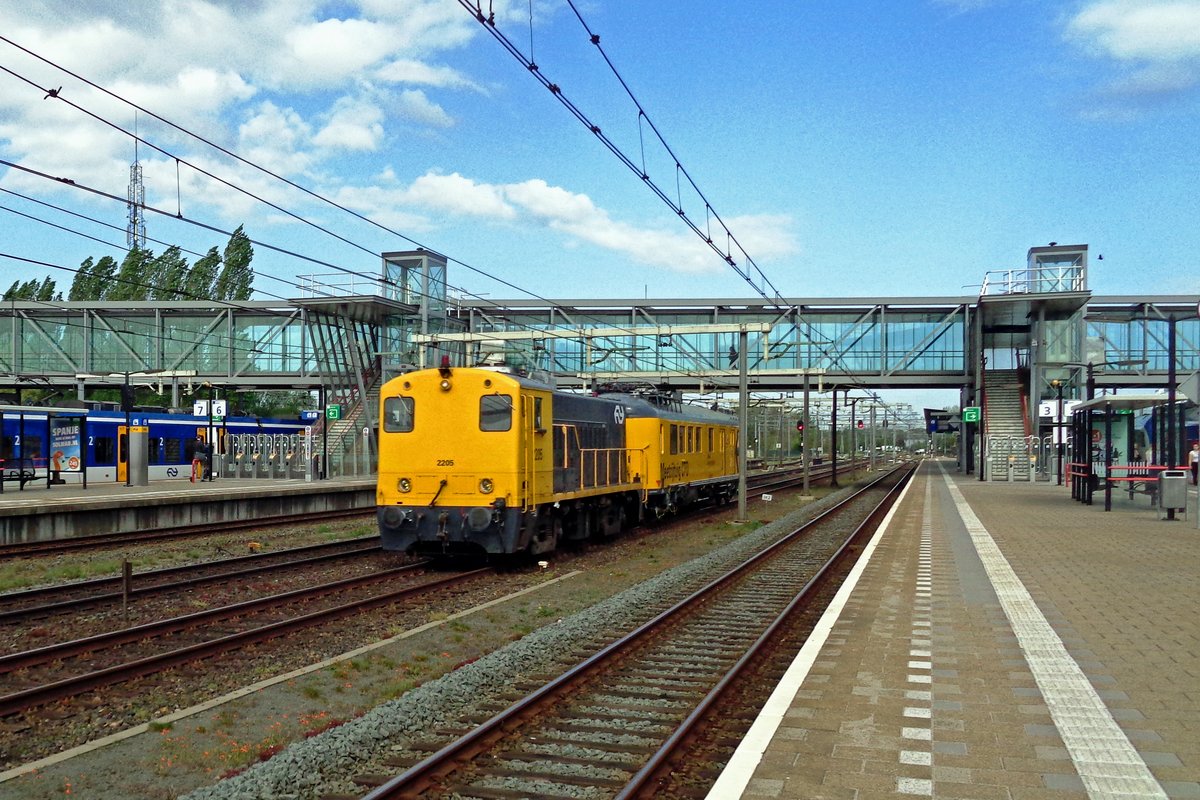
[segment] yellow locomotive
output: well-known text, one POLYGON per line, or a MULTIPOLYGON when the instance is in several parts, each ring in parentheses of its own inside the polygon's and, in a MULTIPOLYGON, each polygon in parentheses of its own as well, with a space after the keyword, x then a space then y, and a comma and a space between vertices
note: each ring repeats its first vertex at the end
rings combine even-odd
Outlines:
POLYGON ((384 549, 422 553, 538 554, 553 551, 563 540, 612 535, 652 514, 659 516, 700 501, 726 502, 737 493, 737 425, 733 416, 659 395, 608 393, 595 396, 559 391, 547 384, 517 373, 487 368, 452 368, 445 362, 441 368, 411 372, 391 380, 382 386, 377 514, 384 549))

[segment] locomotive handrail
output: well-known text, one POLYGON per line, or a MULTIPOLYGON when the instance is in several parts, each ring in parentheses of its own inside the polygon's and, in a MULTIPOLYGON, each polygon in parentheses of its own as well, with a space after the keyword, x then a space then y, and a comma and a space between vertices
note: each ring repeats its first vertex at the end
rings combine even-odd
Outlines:
MULTIPOLYGON (((523 511, 528 512, 537 507, 537 503, 534 496, 536 491, 534 478, 533 455, 533 448, 526 443, 523 454, 522 465, 522 483, 523 511)), ((531 427, 533 419, 532 398, 525 394, 521 394, 521 414, 517 429, 523 429, 524 420, 528 420, 531 427)), ((528 437, 521 436, 522 440, 527 441, 528 437)))

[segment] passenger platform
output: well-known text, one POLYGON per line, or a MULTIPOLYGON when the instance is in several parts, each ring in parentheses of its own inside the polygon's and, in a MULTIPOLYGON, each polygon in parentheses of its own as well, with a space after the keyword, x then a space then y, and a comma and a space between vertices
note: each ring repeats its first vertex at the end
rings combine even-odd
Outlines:
POLYGON ((1120 505, 1111 513, 1072 501, 1068 487, 1042 483, 986 483, 950 472, 952 462, 927 461, 871 545, 708 796, 712 799, 922 797, 1032 799, 1200 797, 1200 616, 1196 609, 1200 548, 1195 487, 1189 487, 1187 518, 1164 520, 1146 505, 1120 505))
POLYGON ((45 482, 29 483, 20 492, 14 487, 0 495, 0 544, 4 544, 107 533, 115 533, 173 525, 220 524, 227 521, 355 508, 371 511, 375 506, 375 476, 311 480, 232 479, 219 477, 211 481, 165 480, 151 481, 145 486, 128 486, 123 483, 90 481, 86 488, 78 484, 47 486, 45 482))

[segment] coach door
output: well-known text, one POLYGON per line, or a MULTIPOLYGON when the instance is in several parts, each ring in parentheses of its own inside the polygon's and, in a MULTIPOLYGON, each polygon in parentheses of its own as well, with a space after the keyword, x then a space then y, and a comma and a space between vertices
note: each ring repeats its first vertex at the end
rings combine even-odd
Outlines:
POLYGON ((128 429, 125 425, 119 425, 117 428, 118 435, 117 440, 117 462, 116 466, 117 482, 122 483, 128 481, 128 446, 129 442, 128 429))

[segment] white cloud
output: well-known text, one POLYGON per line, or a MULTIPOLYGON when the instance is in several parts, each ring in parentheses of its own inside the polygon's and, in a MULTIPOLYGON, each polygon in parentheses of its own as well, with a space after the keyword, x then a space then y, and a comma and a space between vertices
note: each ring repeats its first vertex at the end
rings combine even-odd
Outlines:
POLYGON ((397 99, 397 104, 401 113, 407 118, 432 127, 443 128, 453 127, 454 122, 451 116, 439 105, 431 101, 422 90, 411 89, 401 92, 397 99))
POLYGON ((365 101, 340 98, 324 127, 313 138, 314 144, 325 148, 346 150, 373 151, 378 149, 383 138, 384 130, 383 126, 384 114, 378 105, 365 101))
POLYGON ((1093 120, 1128 121, 1138 118, 1146 106, 1176 97, 1194 88, 1200 81, 1200 0, 1094 0, 1082 8, 1067 24, 1065 36, 1098 57, 1112 60, 1116 72, 1106 83, 1097 99, 1089 104, 1083 115, 1093 120))
MULTIPOLYGON (((458 174, 426 173, 402 190, 347 190, 341 195, 358 208, 387 211, 402 206, 414 206, 425 212, 480 218, 509 225, 550 228, 563 236, 568 247, 588 244, 623 255, 635 262, 687 274, 717 273, 728 267, 702 240, 682 227, 662 228, 644 227, 617 219, 594 203, 590 197, 535 179, 509 184, 484 184, 458 174)), ((736 218, 729 226, 742 244, 758 261, 790 255, 798 250, 790 230, 791 222, 786 216, 748 216, 736 218)), ((744 261, 740 253, 734 252, 735 261, 744 261)))
POLYGON ((329 19, 296 27, 284 36, 286 49, 280 52, 281 59, 288 62, 285 83, 294 86, 325 86, 336 85, 359 74, 388 55, 394 47, 389 26, 364 20, 339 20, 329 19))
POLYGON ((421 205, 430 209, 468 216, 477 216, 491 219, 510 220, 516 218, 516 211, 505 199, 502 187, 477 183, 456 173, 445 175, 428 173, 415 180, 403 195, 404 202, 421 205))
POLYGON ((280 174, 298 174, 308 169, 311 163, 307 145, 311 137, 311 128, 303 118, 293 110, 278 107, 269 100, 260 104, 239 128, 237 152, 244 158, 280 174))
POLYGON ((390 83, 415 84, 437 87, 476 88, 474 84, 458 71, 444 66, 436 66, 411 59, 395 59, 376 70, 376 75, 380 80, 390 83))
POLYGON ((1113 58, 1123 61, 1174 61, 1200 58, 1200 3, 1195 0, 1169 0, 1158 2, 1139 0, 1105 0, 1086 5, 1068 24, 1068 33, 1113 58))

